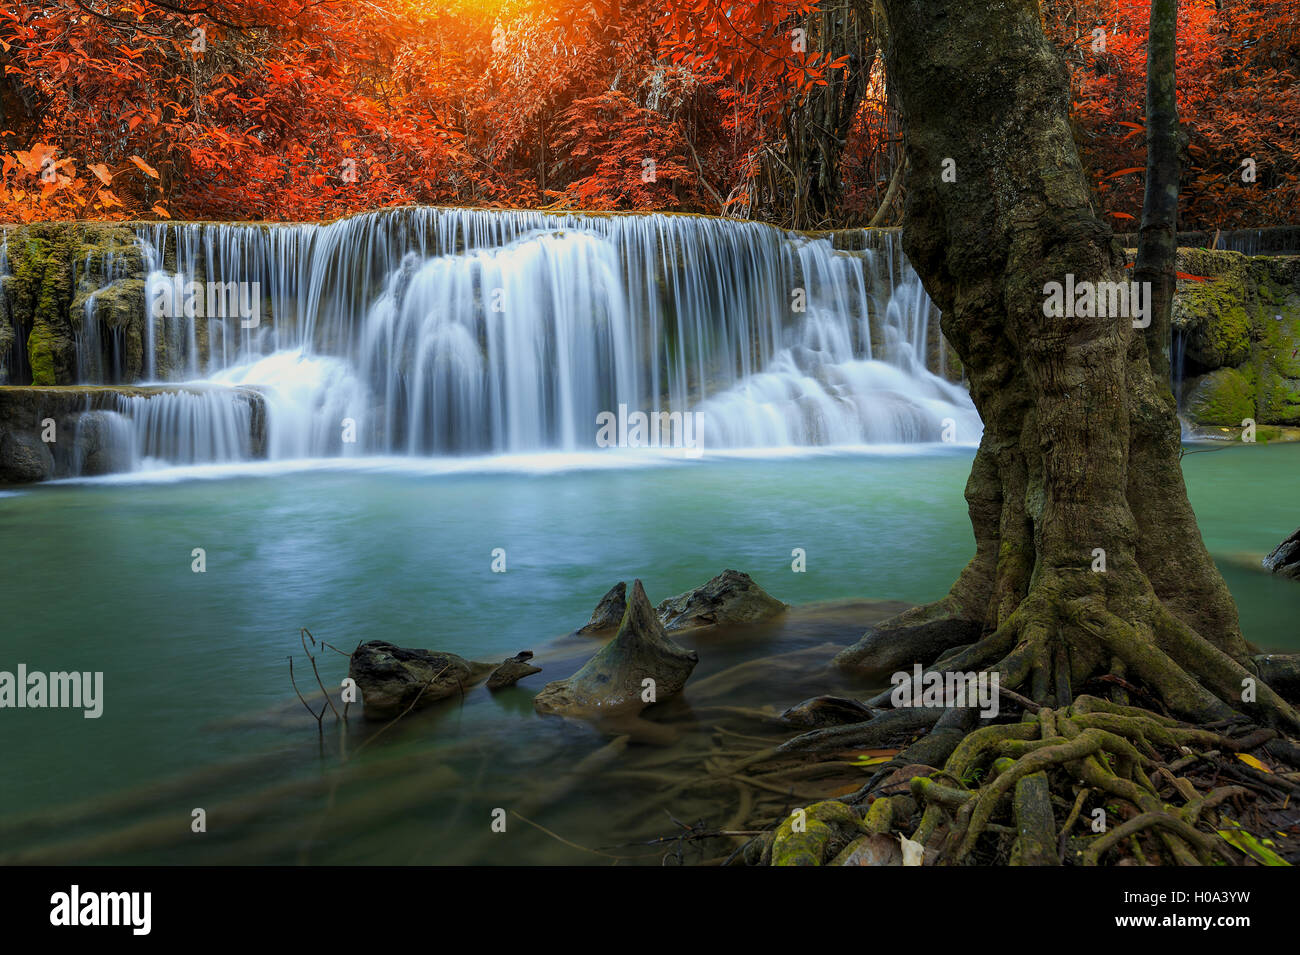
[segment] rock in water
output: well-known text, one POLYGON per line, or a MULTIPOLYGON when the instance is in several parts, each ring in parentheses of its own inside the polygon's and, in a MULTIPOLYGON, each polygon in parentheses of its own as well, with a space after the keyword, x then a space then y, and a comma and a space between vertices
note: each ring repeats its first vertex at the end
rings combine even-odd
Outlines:
POLYGON ((400 715, 414 702, 414 709, 421 709, 439 700, 462 692, 478 682, 494 668, 494 664, 469 661, 454 654, 399 647, 388 642, 375 640, 364 643, 355 650, 350 661, 349 676, 354 679, 362 694, 366 719, 391 719, 400 715))
POLYGON ((589 622, 577 631, 580 636, 600 632, 618 627, 621 623, 626 610, 626 583, 620 581, 605 594, 593 612, 589 622))
POLYGON ((523 651, 513 657, 504 661, 492 672, 487 681, 488 690, 493 691, 514 685, 519 680, 532 674, 542 672, 542 668, 527 663, 533 656, 532 651, 523 651))
POLYGON ((1296 654, 1260 654, 1253 658, 1259 675, 1269 687, 1289 701, 1300 702, 1300 653, 1296 654))
POLYGON ((698 654, 680 647, 668 638, 647 597, 640 581, 636 579, 617 635, 570 678, 548 683, 533 701, 538 712, 581 717, 636 713, 649 704, 643 700, 644 680, 653 679, 655 702, 663 701, 679 692, 698 662, 698 654))
POLYGON ((1277 546, 1263 561, 1263 566, 1274 573, 1295 579, 1300 579, 1300 529, 1298 529, 1277 546))
POLYGON ((747 574, 728 569, 699 588, 665 600, 657 607, 657 613, 666 630, 671 631, 724 624, 751 623, 769 618, 785 611, 788 606, 766 593, 747 574))
POLYGON ((875 715, 872 709, 864 704, 854 700, 830 696, 819 696, 804 701, 788 709, 781 714, 780 719, 788 725, 800 727, 815 728, 841 725, 868 721, 875 715))

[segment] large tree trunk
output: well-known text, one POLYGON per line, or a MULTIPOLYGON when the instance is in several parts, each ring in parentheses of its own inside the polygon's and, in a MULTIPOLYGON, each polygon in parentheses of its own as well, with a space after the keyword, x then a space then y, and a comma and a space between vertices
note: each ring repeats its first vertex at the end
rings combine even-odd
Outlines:
POLYGON ((884 660, 932 663, 948 647, 973 644, 943 660, 943 670, 993 669, 1041 703, 1066 704, 1088 680, 1112 675, 1111 685, 1139 685, 1182 717, 1206 722, 1253 709, 1257 718, 1299 726, 1293 710, 1261 684, 1256 705, 1242 699, 1243 681, 1255 676, 1232 598, 1205 548, 1184 488, 1176 410, 1164 368, 1154 369, 1146 337, 1129 315, 1046 316, 1047 284, 1129 282, 1122 251, 1094 210, 1068 122, 1068 73, 1045 37, 1034 0, 989 5, 978 0, 881 0, 888 19, 887 67, 904 115, 909 176, 904 231, 905 250, 943 314, 942 329, 964 364, 985 427, 966 491, 977 551, 945 599, 894 618, 836 659, 844 668, 877 671, 884 660))

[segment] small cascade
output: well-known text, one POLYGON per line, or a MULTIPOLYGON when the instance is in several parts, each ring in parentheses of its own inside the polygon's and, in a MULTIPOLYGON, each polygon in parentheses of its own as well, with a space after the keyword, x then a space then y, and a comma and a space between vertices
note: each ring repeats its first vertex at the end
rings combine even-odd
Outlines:
POLYGON ((149 395, 117 395, 114 415, 128 422, 130 429, 129 452, 133 468, 235 462, 252 459, 254 450, 253 408, 235 392, 222 387, 197 387, 149 395))
MULTIPOLYGON (((119 413, 133 421, 136 462, 181 464, 348 455, 506 454, 597 449, 598 416, 624 408, 650 413, 701 412, 705 448, 774 448, 978 440, 982 427, 965 388, 945 377, 947 354, 934 309, 893 233, 861 234, 860 240, 790 233, 756 223, 688 216, 556 214, 542 212, 407 208, 317 224, 150 224, 137 230, 145 271, 134 277, 111 259, 102 266, 107 283, 143 278, 145 310, 138 327, 142 382, 185 384, 164 400, 123 398, 119 413), (254 388, 265 400, 265 444, 249 437, 250 406, 231 391, 254 388)), ((82 382, 118 382, 120 343, 106 344, 94 320, 93 295, 77 343, 82 382)))
POLYGON ((140 421, 134 419, 128 414, 107 410, 90 410, 76 416, 72 444, 72 458, 68 471, 75 475, 97 475, 137 470, 141 466, 140 443, 137 429, 140 421))
MULTIPOLYGON (((287 459, 356 453, 360 443, 346 440, 345 434, 349 427, 364 418, 368 407, 368 392, 343 360, 331 357, 305 354, 300 350, 277 352, 247 364, 235 365, 213 375, 210 383, 226 387, 249 386, 264 395, 266 411, 266 456, 272 459, 287 459)), ((237 424, 246 428, 248 409, 244 406, 237 424)))
MULTIPOLYGON (((7 348, 11 354, 7 356, 0 350, 0 385, 10 384, 11 370, 22 368, 22 344, 17 340, 20 336, 11 330, 8 335, 0 336, 0 349, 7 348), (13 337, 11 341, 5 342, 4 337, 13 337)), ((12 274, 9 257, 8 240, 8 230, 0 229, 0 308, 4 308, 4 279, 12 274)))
MULTIPOLYGON (((119 382, 122 377, 122 369, 119 360, 114 367, 107 367, 106 355, 120 356, 120 348, 106 348, 103 339, 105 330, 101 326, 97 312, 97 303, 101 296, 112 293, 117 283, 129 276, 129 265, 110 250, 105 252, 97 273, 107 278, 107 283, 86 298, 79 327, 74 326, 78 380, 82 382, 119 382)), ((91 273, 93 252, 88 252, 80 267, 82 272, 91 273)))

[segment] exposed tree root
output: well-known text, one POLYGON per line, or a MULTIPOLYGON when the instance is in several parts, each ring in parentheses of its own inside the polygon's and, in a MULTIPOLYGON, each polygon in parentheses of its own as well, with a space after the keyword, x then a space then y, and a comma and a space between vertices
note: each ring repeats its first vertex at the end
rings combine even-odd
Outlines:
MULTIPOLYGON (((1221 837, 1224 810, 1236 815, 1262 798, 1282 803, 1300 793, 1300 777, 1262 770, 1252 751, 1300 770, 1300 746, 1285 737, 1300 729, 1295 709, 1266 683, 1252 658, 1234 658, 1193 631, 1151 595, 1108 603, 1102 584, 1060 575, 1053 581, 1038 581, 998 628, 973 642, 937 648, 936 621, 953 612, 950 600, 910 614, 920 627, 915 645, 906 648, 909 626, 890 627, 889 660, 935 659, 925 672, 949 675, 976 671, 999 676, 999 712, 993 720, 977 718, 973 700, 946 700, 947 707, 891 707, 892 689, 868 701, 879 712, 865 722, 805 733, 730 768, 736 780, 744 769, 779 756, 804 755, 822 759, 860 747, 901 747, 859 791, 836 801, 852 811, 848 824, 834 811, 826 825, 849 825, 838 839, 819 830, 817 844, 842 852, 848 836, 895 834, 924 846, 927 863, 1097 864, 1112 862, 1195 865, 1267 862, 1268 853, 1254 854, 1221 837)), ((810 859, 808 839, 791 842, 784 823, 745 858, 795 865, 810 859)), ((846 857, 877 857, 864 850, 846 857)))

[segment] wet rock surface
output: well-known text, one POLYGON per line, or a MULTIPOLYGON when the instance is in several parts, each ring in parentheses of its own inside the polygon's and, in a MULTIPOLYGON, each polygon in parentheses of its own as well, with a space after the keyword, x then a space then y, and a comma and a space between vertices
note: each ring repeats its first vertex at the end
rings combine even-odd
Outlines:
POLYGON ((581 717, 634 714, 649 704, 667 699, 680 691, 698 662, 698 654, 680 647, 669 638, 656 616, 640 581, 635 580, 617 635, 571 677, 547 684, 533 702, 538 712, 581 717), (653 700, 647 699, 648 690, 653 692, 653 700))
POLYGON ((362 644, 352 653, 348 675, 355 680, 362 694, 366 719, 392 719, 411 709, 418 710, 445 698, 462 693, 496 669, 494 664, 469 661, 455 654, 399 647, 386 641, 374 640, 362 644))
POLYGON ((486 686, 489 690, 493 691, 515 685, 521 679, 530 675, 542 672, 542 668, 529 663, 533 656, 532 651, 523 651, 515 656, 504 661, 489 675, 486 686))
POLYGON ((1277 546, 1263 561, 1263 566, 1267 569, 1276 574, 1294 579, 1300 579, 1300 530, 1299 528, 1277 546))
POLYGON ((748 574, 728 569, 702 586, 663 601, 656 607, 656 613, 666 631, 674 631, 727 624, 748 623, 765 620, 784 612, 789 606, 768 594, 748 574))
POLYGON ((577 631, 578 636, 596 634, 616 628, 620 625, 626 610, 626 582, 620 581, 604 595, 593 612, 589 622, 577 631))

